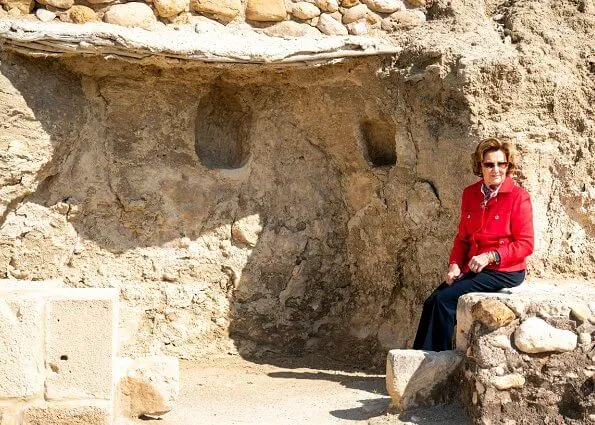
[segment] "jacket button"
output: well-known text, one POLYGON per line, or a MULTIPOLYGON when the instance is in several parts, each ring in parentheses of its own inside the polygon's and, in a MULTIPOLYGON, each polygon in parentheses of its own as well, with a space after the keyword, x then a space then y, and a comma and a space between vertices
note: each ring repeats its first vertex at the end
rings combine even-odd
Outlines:
POLYGON ((500 219, 499 218, 499 215, 497 215, 493 218, 496 220, 500 219))
POLYGON ((471 216, 469 213, 466 218, 469 219, 471 218, 471 216))
POLYGON ((499 242, 500 246, 501 245, 505 242, 501 240, 499 242))

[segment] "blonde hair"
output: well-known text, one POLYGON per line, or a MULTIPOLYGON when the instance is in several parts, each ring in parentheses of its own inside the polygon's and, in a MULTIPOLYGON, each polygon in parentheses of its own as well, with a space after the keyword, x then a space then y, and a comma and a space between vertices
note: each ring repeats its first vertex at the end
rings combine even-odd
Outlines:
POLYGON ((473 174, 480 177, 482 176, 482 162, 485 154, 492 152, 501 151, 505 154, 508 164, 506 171, 507 176, 515 172, 516 166, 515 158, 516 150, 514 144, 509 141, 502 141, 496 138, 488 138, 481 141, 477 146, 474 153, 471 156, 473 174))

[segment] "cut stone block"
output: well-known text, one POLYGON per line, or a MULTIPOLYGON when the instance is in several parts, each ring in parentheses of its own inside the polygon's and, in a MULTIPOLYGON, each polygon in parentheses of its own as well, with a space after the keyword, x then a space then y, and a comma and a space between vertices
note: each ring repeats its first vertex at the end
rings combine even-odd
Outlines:
POLYGON ((9 402, 3 402, 7 404, 5 406, 2 401, 0 404, 0 425, 20 425, 20 418, 19 420, 20 412, 19 405, 15 403, 9 402))
POLYGON ((132 360, 128 358, 119 359, 121 376, 118 383, 118 410, 123 416, 132 417, 138 417, 142 415, 159 416, 171 411, 179 394, 179 359, 171 356, 151 356, 132 360))
POLYGON ((116 346, 117 312, 118 295, 115 289, 94 288, 86 289, 61 289, 58 294, 47 297, 46 306, 46 363, 48 367, 46 383, 46 399, 51 400, 86 398, 111 399, 113 395, 113 372, 116 346))
POLYGON ((111 403, 105 402, 90 402, 85 404, 79 403, 50 403, 40 406, 30 406, 24 410, 23 415, 22 425, 112 425, 111 403))
POLYGON ((392 399, 392 405, 402 410, 417 406, 430 405, 447 402, 456 397, 457 387, 454 382, 457 378, 459 367, 463 358, 461 354, 455 351, 448 351, 436 352, 416 350, 391 350, 387 356, 386 373, 386 384, 387 390, 392 399))
POLYGON ((0 292, 0 354, 0 398, 24 398, 43 393, 44 381, 43 332, 43 298, 33 293, 0 292))

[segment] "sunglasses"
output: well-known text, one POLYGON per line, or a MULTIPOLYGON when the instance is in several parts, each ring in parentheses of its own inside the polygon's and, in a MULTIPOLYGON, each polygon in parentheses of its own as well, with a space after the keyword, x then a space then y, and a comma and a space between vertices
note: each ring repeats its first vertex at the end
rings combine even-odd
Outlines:
POLYGON ((484 162, 482 163, 483 167, 484 167, 488 169, 493 169, 497 166, 498 168, 503 169, 507 168, 509 164, 508 162, 484 162))

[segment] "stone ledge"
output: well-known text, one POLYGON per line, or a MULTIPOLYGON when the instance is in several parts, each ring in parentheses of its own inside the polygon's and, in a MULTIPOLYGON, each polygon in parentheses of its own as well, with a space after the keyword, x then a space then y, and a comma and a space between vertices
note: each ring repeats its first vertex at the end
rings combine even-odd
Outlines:
POLYGON ((545 317, 558 316, 569 316, 572 306, 578 303, 593 303, 591 309, 595 308, 595 284, 590 281, 571 280, 573 281, 531 279, 514 289, 508 289, 495 293, 473 293, 465 295, 459 299, 457 310, 456 349, 462 351, 466 350, 468 346, 468 337, 473 321, 471 310, 474 305, 479 301, 486 298, 492 298, 500 300, 511 309, 521 320, 529 316, 541 316, 545 317))
POLYGON ((317 38, 286 39, 268 36, 251 31, 238 32, 212 31, 201 33, 171 30, 152 32, 137 28, 127 28, 105 23, 88 23, 83 25, 55 22, 44 23, 19 19, 1 19, 0 24, 0 50, 14 51, 28 56, 41 57, 79 56, 86 55, 117 57, 128 61, 144 63, 189 61, 226 64, 277 64, 281 65, 300 64, 329 64, 348 58, 375 55, 390 55, 399 53, 402 49, 385 39, 360 36, 328 36, 317 38))

